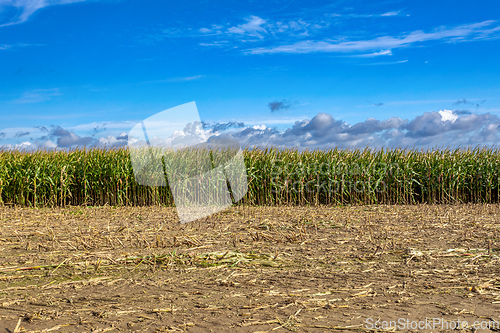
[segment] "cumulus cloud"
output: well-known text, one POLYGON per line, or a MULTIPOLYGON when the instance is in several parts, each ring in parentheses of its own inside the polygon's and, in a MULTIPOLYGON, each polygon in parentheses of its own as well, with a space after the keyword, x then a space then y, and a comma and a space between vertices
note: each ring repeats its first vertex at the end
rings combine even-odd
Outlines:
POLYGON ((57 146, 61 148, 83 147, 92 145, 96 141, 91 137, 83 137, 78 135, 74 132, 71 132, 65 129, 60 126, 53 126, 50 132, 50 136, 55 137, 57 141, 57 146))
POLYGON ((378 120, 373 118, 351 125, 341 120, 336 119, 330 114, 320 113, 311 119, 299 121, 289 128, 283 131, 272 128, 255 126, 245 128, 239 131, 223 134, 224 136, 237 140, 242 146, 255 147, 264 147, 268 146, 310 148, 328 148, 337 147, 341 148, 362 147, 448 147, 486 145, 492 145, 500 142, 500 120, 497 116, 489 114, 473 114, 459 115, 450 110, 443 110, 435 112, 427 112, 410 120, 393 117, 383 120, 378 120))
POLYGON ((211 129, 213 133, 225 131, 231 128, 241 128, 245 126, 246 125, 242 122, 231 121, 229 122, 218 122, 214 123, 202 122, 203 129, 211 129))
MULTIPOLYGON (((308 149, 371 147, 375 148, 408 147, 426 148, 433 147, 464 147, 482 145, 494 145, 500 143, 500 117, 487 113, 464 113, 445 109, 437 111, 427 112, 409 120, 395 117, 380 120, 372 118, 354 124, 350 124, 327 113, 319 113, 314 117, 297 121, 286 129, 282 130, 261 124, 249 125, 242 122, 230 122, 210 123, 194 122, 187 125, 181 130, 173 131, 168 138, 154 136, 149 138, 151 145, 188 146, 206 142, 217 142, 221 140, 234 140, 244 147, 272 147, 308 149)), ((35 139, 23 140, 15 144, 3 145, 2 148, 13 149, 34 149, 38 148, 51 149, 88 148, 97 146, 106 148, 122 147, 131 142, 140 142, 140 138, 128 137, 126 132, 104 135, 95 138, 78 134, 73 131, 57 126, 51 126, 50 128, 40 127, 38 132, 41 136, 35 139)), ((0 137, 14 138, 15 134, 19 129, 5 129, 0 133, 0 137)))
POLYGON ((4 128, 0 134, 0 148, 9 149, 16 149, 33 150, 38 148, 47 149, 91 148, 100 146, 110 148, 121 147, 127 144, 128 140, 128 136, 126 132, 122 131, 121 132, 115 131, 116 135, 107 131, 107 136, 100 132, 106 131, 105 125, 114 128, 120 128, 120 125, 128 124, 128 122, 122 123, 95 123, 76 126, 69 129, 58 125, 46 126, 40 126, 29 128, 4 128), (27 135, 31 135, 29 140, 24 139, 27 135), (21 143, 20 139, 23 139, 21 143))
POLYGON ((41 150, 50 150, 57 149, 57 144, 49 140, 41 141, 35 140, 37 141, 32 142, 28 141, 20 142, 22 143, 12 144, 0 145, 0 149, 14 150, 31 151, 43 149, 41 150))
POLYGON ((29 132, 18 131, 15 135, 16 139, 17 138, 29 135, 31 133, 29 132))
POLYGON ((374 118, 370 118, 363 122, 358 123, 350 127, 347 132, 353 135, 365 134, 381 132, 385 130, 402 128, 408 121, 402 119, 398 117, 392 117, 388 119, 381 121, 377 120, 374 118))
POLYGON ((150 127, 148 130, 148 135, 146 139, 142 131, 138 132, 131 132, 127 138, 129 147, 141 147, 146 145, 156 147, 171 147, 175 149, 196 145, 206 142, 212 136, 220 134, 209 127, 213 126, 221 128, 230 128, 233 124, 229 123, 223 123, 209 124, 198 121, 194 121, 184 125, 181 131, 178 126, 176 129, 169 128, 167 122, 165 125, 157 123, 154 129, 150 127))
POLYGON ((57 143, 58 147, 68 148, 73 147, 83 147, 89 145, 93 143, 93 139, 90 137, 82 137, 78 135, 73 132, 69 132, 68 135, 58 137, 57 139, 57 143))
POLYGON ((123 147, 127 145, 128 143, 128 134, 124 132, 120 133, 117 137, 110 135, 106 137, 102 137, 98 139, 97 146, 102 146, 108 148, 114 148, 123 147))
POLYGON ((458 119, 458 115, 453 112, 454 111, 448 110, 440 110, 442 111, 438 111, 443 121, 451 121, 452 123, 456 121, 458 119))

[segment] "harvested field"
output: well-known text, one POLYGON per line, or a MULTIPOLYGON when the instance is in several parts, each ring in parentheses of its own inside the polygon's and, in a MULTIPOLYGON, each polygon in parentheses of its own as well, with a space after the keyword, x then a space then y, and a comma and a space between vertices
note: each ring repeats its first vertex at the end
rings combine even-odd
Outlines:
MULTIPOLYGON (((368 321, 384 320, 440 318, 450 321, 465 320, 471 325, 475 322, 500 321, 500 242, 499 227, 500 205, 462 205, 271 207, 235 207, 202 220, 180 225, 173 207, 95 207, 39 208, 0 207, 0 322, 1 332, 225 332, 276 332, 369 331, 368 321)), ((440 325, 431 331, 451 331, 440 325)))

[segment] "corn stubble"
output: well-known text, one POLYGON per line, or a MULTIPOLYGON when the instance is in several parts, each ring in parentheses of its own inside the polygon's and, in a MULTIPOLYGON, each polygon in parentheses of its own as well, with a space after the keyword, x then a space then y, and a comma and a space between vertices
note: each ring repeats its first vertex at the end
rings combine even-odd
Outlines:
MULTIPOLYGON (((500 187, 500 150, 496 148, 483 148, 447 150, 387 149, 318 150, 300 151, 293 149, 283 150, 272 148, 247 150, 243 152, 248 180, 248 192, 239 204, 259 205, 383 204, 452 203, 494 203, 499 201, 500 187)), ((78 205, 91 205, 136 206, 159 205, 173 206, 174 200, 169 186, 146 186, 138 184, 135 178, 128 148, 107 150, 95 148, 64 151, 0 151, 0 204, 12 204, 32 207, 78 205)), ((164 168, 176 168, 164 155, 162 160, 164 168)), ((191 176, 188 163, 178 173, 191 176)), ((216 181, 222 181, 226 175, 220 171, 216 181)), ((184 176, 187 188, 192 179, 184 176)), ((194 167, 199 161, 192 159, 194 167)), ((206 189, 215 194, 214 189, 206 189)))

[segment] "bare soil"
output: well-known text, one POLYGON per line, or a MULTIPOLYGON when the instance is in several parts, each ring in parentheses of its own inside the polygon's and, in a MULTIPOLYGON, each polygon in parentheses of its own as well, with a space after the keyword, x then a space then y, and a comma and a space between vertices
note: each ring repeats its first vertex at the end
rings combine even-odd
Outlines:
MULTIPOLYGON (((97 207, 39 208, 0 207, 0 332, 287 332, 371 331, 381 327, 384 321, 423 321, 435 318, 449 321, 426 331, 439 332, 451 331, 457 320, 467 321, 470 327, 474 322, 500 321, 500 264, 499 205, 422 205, 418 206, 282 207, 235 207, 202 220, 180 225, 174 209, 161 207, 97 207)), ((457 331, 473 332, 471 328, 457 331)))

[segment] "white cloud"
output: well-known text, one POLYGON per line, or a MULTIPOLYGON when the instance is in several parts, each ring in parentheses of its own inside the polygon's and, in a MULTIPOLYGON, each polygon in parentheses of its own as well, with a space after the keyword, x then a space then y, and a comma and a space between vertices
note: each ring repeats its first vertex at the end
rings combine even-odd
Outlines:
POLYGON ((247 120, 241 120, 247 125, 254 125, 258 126, 262 124, 273 125, 284 125, 293 124, 297 121, 300 121, 308 119, 307 117, 303 116, 301 117, 286 117, 266 118, 262 118, 258 120, 254 119, 256 118, 251 118, 247 120))
MULTIPOLYGON (((43 44, 32 44, 22 43, 19 43, 15 44, 4 44, 0 45, 0 50, 5 50, 9 49, 26 47, 35 46, 43 46, 43 44)), ((0 7, 0 13, 1 11, 1 5, 0 7)), ((1 24, 0 26, 1 28, 1 24)))
POLYGON ((63 95, 62 94, 57 87, 52 89, 37 89, 26 92, 19 98, 12 101, 14 103, 19 104, 38 103, 50 100, 54 97, 63 95))
POLYGON ((448 28, 446 27, 441 27, 432 32, 414 31, 406 35, 397 37, 385 36, 369 39, 352 41, 334 42, 327 40, 318 41, 310 40, 300 41, 292 44, 268 47, 253 48, 246 52, 250 54, 296 53, 331 52, 345 53, 352 52, 364 52, 374 50, 391 50, 397 48, 408 47, 418 43, 433 41, 456 42, 460 42, 481 39, 497 38, 500 31, 500 27, 488 28, 497 22, 489 19, 488 21, 448 28))
POLYGON ((283 131, 265 126, 257 126, 249 127, 229 133, 220 134, 221 136, 236 140, 243 146, 252 147, 276 146, 284 148, 288 147, 311 148, 328 148, 337 147, 341 148, 360 147, 449 147, 485 145, 494 145, 500 141, 500 118, 489 114, 478 114, 458 115, 449 110, 443 110, 439 112, 427 112, 411 120, 405 120, 398 117, 392 117, 381 121, 371 118, 365 121, 350 125, 343 121, 334 119, 330 114, 320 113, 311 119, 297 121, 294 125, 283 131))
POLYGON ((253 129, 260 130, 264 130, 268 127, 265 125, 256 125, 252 127, 253 129))
POLYGON ((389 11, 391 12, 387 12, 380 15, 380 16, 385 17, 394 16, 398 16, 400 12, 401 11, 389 11))
POLYGON ((49 140, 47 140, 42 142, 38 141, 33 142, 27 141, 22 142, 17 144, 14 144, 0 145, 0 149, 16 150, 20 150, 31 151, 40 149, 47 150, 56 149, 57 145, 53 142, 49 140))
MULTIPOLYGON (((341 148, 360 147, 415 147, 419 148, 434 147, 473 147, 477 145, 494 145, 500 143, 500 117, 487 113, 463 113, 445 109, 435 112, 426 112, 410 120, 393 117, 381 120, 371 118, 351 125, 326 113, 319 113, 310 119, 299 120, 281 130, 271 127, 269 122, 262 120, 244 124, 237 122, 238 126, 226 126, 230 123, 216 123, 206 128, 199 122, 185 126, 183 130, 178 130, 168 137, 149 136, 152 145, 188 146, 216 138, 236 140, 242 147, 263 147, 267 146, 308 148, 317 149, 337 147, 341 148), (222 132, 212 130, 217 126, 223 128, 222 132)), ((66 149, 74 147, 122 147, 135 142, 140 145, 142 138, 129 138, 125 130, 118 135, 109 133, 97 137, 90 137, 58 126, 31 128, 30 139, 26 140, 23 136, 16 138, 21 141, 2 146, 8 149, 66 149)), ((0 131, 0 138, 8 140, 14 138, 16 133, 29 131, 30 129, 19 128, 0 131)))
POLYGON ((246 23, 234 27, 230 27, 227 31, 230 33, 234 34, 247 35, 255 37, 263 38, 263 34, 267 34, 268 32, 263 26, 267 21, 257 16, 251 16, 248 18, 246 18, 246 23))
POLYGON ((21 23, 27 21, 30 16, 38 10, 49 6, 66 4, 87 1, 85 0, 0 0, 0 10, 10 8, 14 9, 16 14, 12 17, 8 18, 7 22, 0 22, 0 27, 13 25, 21 23))
POLYGON ((51 141, 51 140, 47 140, 43 142, 42 142, 40 146, 41 146, 42 148, 53 149, 57 148, 57 144, 51 141))
POLYGON ((17 147, 18 148, 22 150, 23 149, 29 149, 32 144, 31 142, 27 141, 26 142, 22 142, 21 144, 16 145, 17 147))
POLYGON ((183 77, 173 78, 169 80, 173 82, 178 81, 191 81, 200 79, 206 77, 205 75, 195 75, 193 76, 183 77))
POLYGON ((395 61, 387 62, 379 62, 365 63, 360 65, 369 65, 367 66, 374 65, 374 66, 381 65, 389 65, 398 64, 407 63, 408 61, 408 59, 404 59, 406 60, 395 61))
MULTIPOLYGON (((231 39, 235 39, 246 42, 251 41, 260 41, 271 38, 275 39, 278 38, 300 37, 307 36, 314 32, 325 28, 330 25, 326 22, 309 23, 301 19, 293 20, 272 20, 264 19, 254 15, 245 18, 245 23, 234 26, 228 24, 224 25, 213 25, 209 28, 201 28, 197 30, 204 36, 213 36, 218 35, 225 38, 231 39)), ((221 46, 221 43, 227 43, 227 41, 213 41, 209 43, 199 43, 203 46, 221 46)))
POLYGON ((426 104, 447 103, 451 103, 456 102, 456 100, 450 99, 444 100, 446 99, 441 99, 443 100, 409 100, 395 101, 383 103, 386 105, 400 106, 409 105, 418 105, 426 104))
POLYGON ((450 121, 453 123, 458 119, 458 115, 454 114, 452 110, 445 110, 447 109, 439 111, 438 111, 441 116, 443 121, 450 121))
POLYGON ((390 50, 384 50, 380 51, 366 54, 360 54, 352 56, 354 57, 358 57, 365 58, 381 56, 387 55, 391 56, 392 55, 392 51, 390 50))
POLYGON ((159 80, 143 81, 142 83, 146 84, 153 83, 159 83, 178 82, 185 82, 197 80, 201 79, 206 77, 206 75, 192 75, 194 76, 179 77, 175 77, 159 80))
POLYGON ((111 135, 107 137, 102 137, 98 139, 98 141, 99 145, 107 147, 115 146, 119 144, 124 144, 123 140, 121 140, 117 139, 117 137, 111 135))
POLYGON ((347 13, 343 14, 335 13, 328 14, 328 16, 332 17, 341 18, 365 18, 382 17, 386 17, 397 16, 402 12, 400 11, 390 11, 385 13, 379 14, 365 14, 347 13))
POLYGON ((96 131, 96 129, 109 130, 120 130, 127 131, 134 126, 138 122, 128 121, 112 121, 110 122, 95 122, 83 124, 72 126, 67 129, 74 131, 82 131, 86 132, 91 131, 96 131))
MULTIPOLYGON (((161 130, 155 134, 150 134, 157 131, 151 131, 151 128, 148 128, 149 140, 150 145, 160 147, 170 147, 175 148, 186 147, 206 142, 210 137, 219 136, 218 132, 211 129, 205 129, 202 123, 198 121, 186 124, 182 122, 182 125, 185 125, 183 130, 165 130, 165 126, 160 127, 161 130)), ((131 140, 129 143, 129 147, 140 147, 146 144, 143 137, 137 137, 131 136, 126 138, 131 140)), ((109 142, 111 138, 107 138, 99 141, 105 142, 109 142)), ((179 128, 179 125, 174 127, 179 128)))

